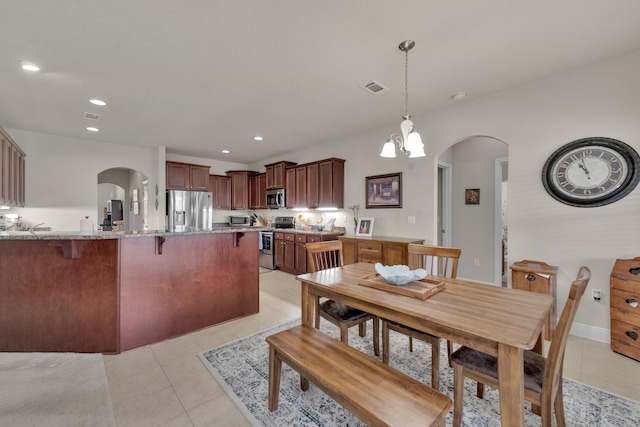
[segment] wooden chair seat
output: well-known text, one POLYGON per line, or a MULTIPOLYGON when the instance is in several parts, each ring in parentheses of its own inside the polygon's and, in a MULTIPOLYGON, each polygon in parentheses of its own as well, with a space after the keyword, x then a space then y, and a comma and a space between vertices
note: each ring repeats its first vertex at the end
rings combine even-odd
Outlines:
MULTIPOLYGON (((590 279, 590 270, 583 266, 579 270, 576 280, 572 284, 568 298, 555 331, 547 357, 543 356, 532 351, 524 351, 524 398, 533 404, 541 407, 542 427, 552 427, 554 410, 558 427, 565 427, 564 409, 562 391, 562 368, 567 339, 581 299, 590 279)), ((454 369, 454 416, 453 427, 461 426, 465 377, 478 381, 477 396, 482 399, 484 385, 489 385, 495 388, 499 388, 498 374, 498 361, 496 357, 466 347, 462 347, 452 354, 452 362, 454 369)))

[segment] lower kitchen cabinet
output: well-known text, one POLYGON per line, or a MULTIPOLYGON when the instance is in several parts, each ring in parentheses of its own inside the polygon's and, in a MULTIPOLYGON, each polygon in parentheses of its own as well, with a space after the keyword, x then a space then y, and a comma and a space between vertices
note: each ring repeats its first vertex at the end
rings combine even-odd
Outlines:
POLYGON ((343 254, 345 265, 360 262, 375 263, 379 262, 385 265, 408 265, 408 245, 412 243, 421 244, 425 241, 421 239, 385 237, 361 238, 350 236, 341 236, 337 238, 343 242, 343 254))
POLYGON ((307 243, 331 240, 336 240, 338 235, 327 235, 304 233, 274 232, 275 250, 274 256, 276 267, 283 271, 294 274, 304 274, 308 272, 306 246, 307 243))

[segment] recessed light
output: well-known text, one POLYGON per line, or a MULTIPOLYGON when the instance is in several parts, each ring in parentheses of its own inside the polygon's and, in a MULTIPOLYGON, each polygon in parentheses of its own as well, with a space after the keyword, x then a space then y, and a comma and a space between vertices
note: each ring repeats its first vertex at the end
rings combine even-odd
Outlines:
POLYGON ((20 60, 18 61, 22 69, 26 71, 35 72, 40 71, 41 68, 37 65, 33 63, 26 61, 20 60))
POLYGON ((99 130, 98 128, 92 127, 87 127, 86 130, 93 132, 98 132, 99 130))
POLYGON ((456 92, 452 97, 452 99, 457 101, 460 100, 466 99, 467 95, 467 93, 465 92, 456 92))
POLYGON ((103 101, 99 99, 91 99, 90 102, 91 103, 98 106, 106 106, 106 102, 103 101))
POLYGON ((256 136, 255 135, 254 140, 258 141, 262 141, 263 139, 264 138, 260 136, 256 136))
POLYGON ((227 154, 231 152, 228 150, 222 150, 222 153, 227 154))

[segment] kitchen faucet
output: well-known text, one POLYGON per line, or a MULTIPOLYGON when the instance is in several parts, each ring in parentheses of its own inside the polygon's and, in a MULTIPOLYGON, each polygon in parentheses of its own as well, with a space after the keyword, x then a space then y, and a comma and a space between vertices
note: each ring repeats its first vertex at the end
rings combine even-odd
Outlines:
POLYGON ((41 225, 45 224, 44 222, 35 225, 29 228, 28 230, 31 234, 36 235, 35 232, 36 228, 41 225))

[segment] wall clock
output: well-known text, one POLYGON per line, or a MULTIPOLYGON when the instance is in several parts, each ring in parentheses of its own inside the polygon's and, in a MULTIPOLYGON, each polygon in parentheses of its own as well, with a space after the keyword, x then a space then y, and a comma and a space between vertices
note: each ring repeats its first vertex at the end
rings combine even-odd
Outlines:
POLYGON ((630 193, 637 185, 640 180, 640 156, 632 147, 618 140, 602 137, 592 137, 573 141, 559 148, 547 160, 542 171, 542 181, 547 192, 555 199, 568 205, 580 207, 593 207, 606 205, 621 199, 630 193))

